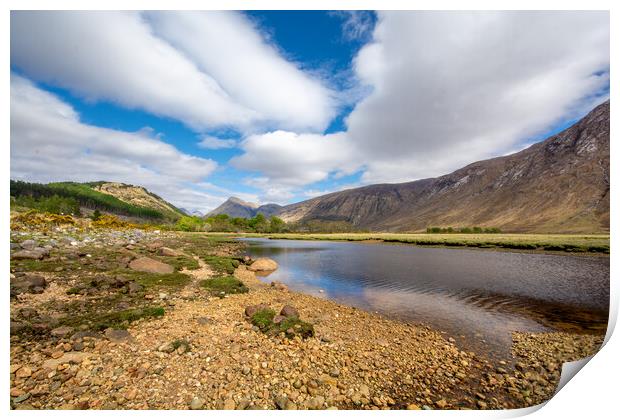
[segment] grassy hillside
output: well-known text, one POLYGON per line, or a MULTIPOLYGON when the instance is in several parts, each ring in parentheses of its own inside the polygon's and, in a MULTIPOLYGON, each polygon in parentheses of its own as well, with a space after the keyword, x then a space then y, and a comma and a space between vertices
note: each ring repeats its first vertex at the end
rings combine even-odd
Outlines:
POLYGON ((91 209, 95 209, 128 216, 138 217, 152 219, 163 219, 164 215, 162 212, 154 209, 135 205, 125 202, 111 195, 102 193, 94 190, 87 184, 83 184, 71 182, 58 182, 46 184, 42 184, 10 180, 10 195, 18 200, 23 197, 28 197, 36 200, 37 199, 47 197, 60 197, 74 200, 81 206, 91 209))

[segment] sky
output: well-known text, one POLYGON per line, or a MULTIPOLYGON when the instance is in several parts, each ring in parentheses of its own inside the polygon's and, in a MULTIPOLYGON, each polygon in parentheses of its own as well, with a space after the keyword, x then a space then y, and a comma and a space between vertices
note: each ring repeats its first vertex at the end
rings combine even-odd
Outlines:
POLYGON ((144 186, 179 207, 207 213, 232 195, 251 202, 288 204, 333 191, 376 183, 403 182, 443 175, 475 161, 516 152, 567 127, 609 97, 609 12, 584 11, 482 12, 396 11, 224 11, 220 12, 128 11, 11 11, 11 178, 35 182, 104 180, 144 186))

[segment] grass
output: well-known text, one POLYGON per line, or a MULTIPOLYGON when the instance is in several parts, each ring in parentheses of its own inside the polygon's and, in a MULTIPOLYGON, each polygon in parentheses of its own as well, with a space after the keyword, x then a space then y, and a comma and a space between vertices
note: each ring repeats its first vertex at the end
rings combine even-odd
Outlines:
POLYGON ((221 276, 203 280, 200 284, 203 287, 211 291, 215 295, 219 295, 217 296, 232 294, 247 293, 249 289, 238 279, 232 276, 221 276))
POLYGON ((284 333, 288 338, 292 338, 297 335, 303 338, 308 338, 314 336, 314 329, 313 325, 307 322, 303 321, 296 317, 289 317, 285 319, 278 324, 274 323, 273 319, 275 315, 275 311, 271 309, 262 309, 253 315, 250 320, 252 324, 259 328, 260 331, 267 334, 276 334, 284 333))
POLYGON ((130 280, 134 280, 143 286, 147 288, 159 287, 174 288, 182 287, 189 283, 191 279, 189 275, 177 272, 166 274, 161 274, 127 271, 122 272, 123 276, 130 280))
POLYGON ((239 260, 229 257, 223 257, 210 255, 208 256, 204 256, 203 259, 209 266, 221 274, 233 274, 235 270, 239 265, 239 260))
POLYGON ((95 312, 82 315, 65 318, 61 320, 60 325, 65 325, 75 327, 82 325, 89 325, 90 328, 96 331, 102 331, 108 328, 121 329, 126 329, 131 323, 140 319, 155 318, 161 317, 166 313, 163 307, 142 307, 106 313, 95 312))
POLYGON ((249 237, 267 237, 271 239, 311 240, 350 241, 377 241, 427 246, 469 247, 480 248, 499 248, 519 250, 544 251, 555 251, 575 253, 595 253, 610 254, 610 237, 606 234, 581 235, 559 234, 442 234, 410 233, 397 234, 387 233, 345 233, 343 234, 250 234, 238 235, 249 237))
POLYGON ((200 268, 198 261, 188 256, 181 255, 179 256, 156 256, 156 258, 161 261, 174 267, 175 271, 179 271, 185 268, 189 270, 194 270, 200 268))

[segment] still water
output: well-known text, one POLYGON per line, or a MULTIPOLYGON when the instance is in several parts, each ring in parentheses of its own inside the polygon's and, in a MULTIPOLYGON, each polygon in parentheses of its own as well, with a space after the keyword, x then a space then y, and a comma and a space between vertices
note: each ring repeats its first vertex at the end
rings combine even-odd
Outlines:
POLYGON ((266 280, 283 282, 293 289, 399 319, 428 325, 453 337, 468 349, 486 352, 490 356, 505 357, 510 353, 511 331, 541 332, 546 331, 604 332, 608 314, 610 277, 609 258, 501 252, 481 250, 429 248, 371 243, 253 239, 243 239, 249 246, 247 252, 254 257, 270 257, 278 262, 279 268, 266 280))

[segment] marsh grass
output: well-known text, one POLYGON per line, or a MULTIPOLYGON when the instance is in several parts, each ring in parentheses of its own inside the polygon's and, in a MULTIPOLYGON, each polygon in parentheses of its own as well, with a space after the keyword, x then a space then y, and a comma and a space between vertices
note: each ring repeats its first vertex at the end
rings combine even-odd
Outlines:
POLYGON ((240 280, 232 276, 221 276, 203 280, 200 285, 208 290, 213 294, 217 296, 221 296, 231 294, 247 293, 250 290, 240 280))
POLYGON ((497 248, 532 251, 544 251, 576 253, 595 253, 610 254, 610 236, 605 234, 597 235, 541 234, 456 234, 427 234, 423 233, 401 234, 379 233, 346 233, 344 234, 246 234, 241 236, 252 237, 267 237, 271 239, 311 240, 350 241, 377 241, 425 246, 469 247, 476 248, 497 248))

